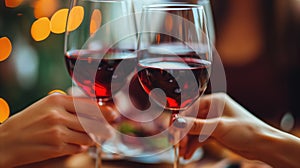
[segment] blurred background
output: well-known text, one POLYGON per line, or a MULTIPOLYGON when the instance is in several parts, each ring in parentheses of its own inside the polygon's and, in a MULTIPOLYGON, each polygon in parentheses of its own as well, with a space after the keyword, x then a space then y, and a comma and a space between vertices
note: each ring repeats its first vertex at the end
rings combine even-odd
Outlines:
MULTIPOLYGON (((48 92, 54 89, 59 89, 64 90, 71 86, 71 82, 64 65, 64 57, 63 46, 64 36, 63 32, 53 33, 50 29, 50 21, 55 12, 68 6, 69 2, 64 0, 1 0, 0 5, 0 38, 3 38, 7 37, 11 43, 12 50, 8 58, 0 62, 0 97, 2 98, 9 104, 11 115, 20 111, 39 99, 47 95, 48 92)), ((10 47, 6 43, 1 43, 0 50, 10 47)), ((55 21, 52 23, 59 26, 63 20, 61 22, 55 21)))
MULTIPOLYGON (((215 44, 224 64, 227 78, 228 94, 257 116, 277 127, 284 117, 290 122, 299 121, 300 111, 298 103, 300 93, 300 0, 210 0, 215 28, 215 44)), ((0 6, 0 97, 8 103, 11 115, 15 114, 46 95, 50 91, 56 89, 67 90, 72 84, 64 64, 64 54, 63 49, 65 16, 69 1, 63 0, 1 0, 0 6)))

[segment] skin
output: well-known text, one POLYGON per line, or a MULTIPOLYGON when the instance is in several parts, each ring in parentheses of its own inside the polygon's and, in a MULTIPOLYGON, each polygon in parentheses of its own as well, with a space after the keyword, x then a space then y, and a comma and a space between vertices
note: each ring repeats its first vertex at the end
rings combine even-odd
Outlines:
MULTIPOLYGON (((203 145, 204 142, 199 143, 198 138, 204 125, 209 126, 216 126, 211 135, 206 135, 210 138, 205 142, 212 140, 216 141, 225 147, 246 158, 252 160, 260 160, 274 167, 299 167, 300 140, 299 138, 270 126, 254 116, 244 108, 227 95, 223 93, 218 93, 201 97, 199 114, 197 119, 189 117, 186 117, 187 125, 191 128, 189 131, 188 136, 183 139, 180 143, 180 155, 186 159, 190 158, 197 148, 203 145), (208 113, 210 105, 213 101, 224 103, 224 110, 222 116, 208 119, 200 119, 208 113)), ((219 112, 213 111, 214 114, 219 112)))
MULTIPOLYGON (((78 153, 86 151, 88 146, 95 145, 93 141, 88 135, 85 130, 81 125, 79 120, 76 114, 82 114, 86 120, 93 122, 104 119, 99 117, 100 115, 92 115, 99 111, 92 111, 97 109, 98 106, 95 102, 85 98, 74 98, 70 96, 61 94, 53 94, 45 97, 30 106, 22 111, 11 117, 7 121, 0 125, 0 137, 1 141, 0 146, 0 167, 15 167, 21 165, 28 164, 45 160, 78 153), (78 105, 75 110, 73 101, 75 101, 78 105), (81 107, 90 107, 88 108, 79 108, 81 107)), ((111 112, 104 115, 104 118, 108 121, 114 120, 116 115, 111 112)))

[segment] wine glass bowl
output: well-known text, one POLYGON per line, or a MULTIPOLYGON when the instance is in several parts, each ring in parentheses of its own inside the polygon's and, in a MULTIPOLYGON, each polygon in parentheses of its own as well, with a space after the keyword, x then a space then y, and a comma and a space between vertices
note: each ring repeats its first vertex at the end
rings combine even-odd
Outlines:
MULTIPOLYGON (((65 46, 64 50, 66 67, 70 75, 75 86, 80 88, 89 98, 97 101, 99 108, 99 113, 104 112, 100 109, 107 108, 104 106, 113 106, 113 95, 117 93, 125 84, 129 75, 134 71, 136 64, 136 28, 134 16, 129 9, 125 0, 72 0, 70 6, 65 37, 65 46), (120 66, 121 63, 127 66, 120 66)), ((86 131, 96 143, 97 148, 96 167, 101 167, 102 144, 110 137, 100 136, 105 134, 106 127, 110 127, 110 123, 106 121, 99 121, 95 126, 90 123, 86 123, 85 117, 78 117, 86 131)), ((76 108, 76 101, 74 103, 76 108)))
POLYGON ((67 31, 65 42, 65 60, 68 71, 76 85, 77 85, 90 97, 96 98, 99 102, 109 101, 114 93, 120 90, 126 78, 134 69, 136 58, 136 41, 135 37, 136 30, 134 20, 127 9, 125 1, 119 0, 113 0, 109 1, 105 0, 96 1, 86 0, 77 0, 70 6, 71 10, 68 21, 68 25, 74 25, 75 19, 70 18, 71 16, 72 9, 80 7, 82 8, 84 15, 83 21, 79 27, 72 31, 67 31), (123 66, 124 71, 118 71, 115 74, 115 70, 121 61, 125 61, 129 66, 125 69, 123 66), (121 25, 125 29, 118 29, 121 25))
POLYGON ((170 110, 185 110, 202 95, 206 88, 209 78, 212 57, 210 41, 207 32, 204 10, 201 6, 189 4, 157 4, 145 7, 142 19, 143 24, 138 43, 138 55, 139 79, 145 91, 149 94, 153 88, 161 88, 166 95, 166 105, 163 97, 152 92, 151 95, 159 104, 170 110), (149 18, 160 18, 155 21, 149 18))
POLYGON ((139 55, 143 55, 140 57, 150 57, 145 59, 139 60, 138 68, 142 69, 138 72, 140 81, 146 93, 151 94, 151 97, 160 105, 169 110, 185 110, 189 107, 202 95, 206 88, 208 82, 210 71, 211 63, 210 61, 198 58, 199 55, 194 51, 189 48, 181 48, 183 45, 173 44, 170 43, 169 46, 161 44, 158 46, 152 47, 147 51, 140 51, 139 55), (154 88, 159 88, 163 90, 164 96, 159 92, 151 92, 154 88), (155 49, 155 52, 151 51, 155 49), (160 47, 164 48, 159 49, 160 47))
MULTIPOLYGON (((203 5, 180 3, 170 3, 168 4, 158 4, 148 5, 143 8, 141 20, 141 29, 139 33, 138 44, 138 78, 145 92, 158 104, 173 114, 170 120, 170 128, 175 119, 179 117, 182 113, 181 112, 187 110, 204 92, 209 81, 211 69, 212 57, 212 51, 211 40, 208 33, 207 19, 203 5)), ((183 136, 178 132, 174 132, 174 168, 179 167, 179 154, 178 143, 183 136)))
POLYGON ((125 83, 126 79, 129 74, 133 72, 136 64, 136 56, 133 50, 120 50, 110 49, 106 51, 95 51, 87 50, 73 51, 67 52, 65 57, 67 68, 70 74, 77 85, 90 97, 95 98, 100 102, 111 101, 112 95, 119 91, 125 83), (121 62, 127 65, 126 67, 123 66, 118 67, 119 63, 121 62), (103 58, 99 58, 100 55, 104 55, 103 58), (114 71, 117 67, 119 68, 118 71, 114 71), (75 68, 75 65, 79 67, 75 68))

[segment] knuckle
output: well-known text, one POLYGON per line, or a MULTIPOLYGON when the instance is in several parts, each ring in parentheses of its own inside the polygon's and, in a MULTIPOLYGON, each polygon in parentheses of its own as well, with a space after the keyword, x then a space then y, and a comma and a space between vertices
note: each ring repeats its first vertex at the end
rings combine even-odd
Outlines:
POLYGON ((48 123, 55 125, 64 123, 65 121, 66 123, 66 120, 61 111, 57 109, 53 108, 54 109, 50 109, 48 112, 47 116, 46 117, 46 121, 47 119, 48 123))
POLYGON ((229 98, 227 94, 223 92, 220 92, 215 94, 215 98, 220 101, 221 100, 227 100, 229 98))
POLYGON ((55 126, 57 127, 52 127, 54 128, 50 129, 49 134, 52 139, 53 144, 58 145, 62 143, 63 142, 64 132, 62 128, 55 126))
POLYGON ((50 102, 49 103, 59 104, 63 103, 61 102, 67 98, 67 95, 59 94, 52 94, 48 96, 47 97, 46 101, 50 102))

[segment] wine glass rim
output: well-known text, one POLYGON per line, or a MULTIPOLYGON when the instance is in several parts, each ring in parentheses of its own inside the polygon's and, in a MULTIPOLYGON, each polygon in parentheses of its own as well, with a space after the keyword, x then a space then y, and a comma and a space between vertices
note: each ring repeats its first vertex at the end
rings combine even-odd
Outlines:
POLYGON ((162 3, 164 4, 159 3, 161 4, 156 4, 144 5, 143 8, 147 10, 189 10, 197 8, 203 8, 203 5, 195 4, 179 3, 162 3))

